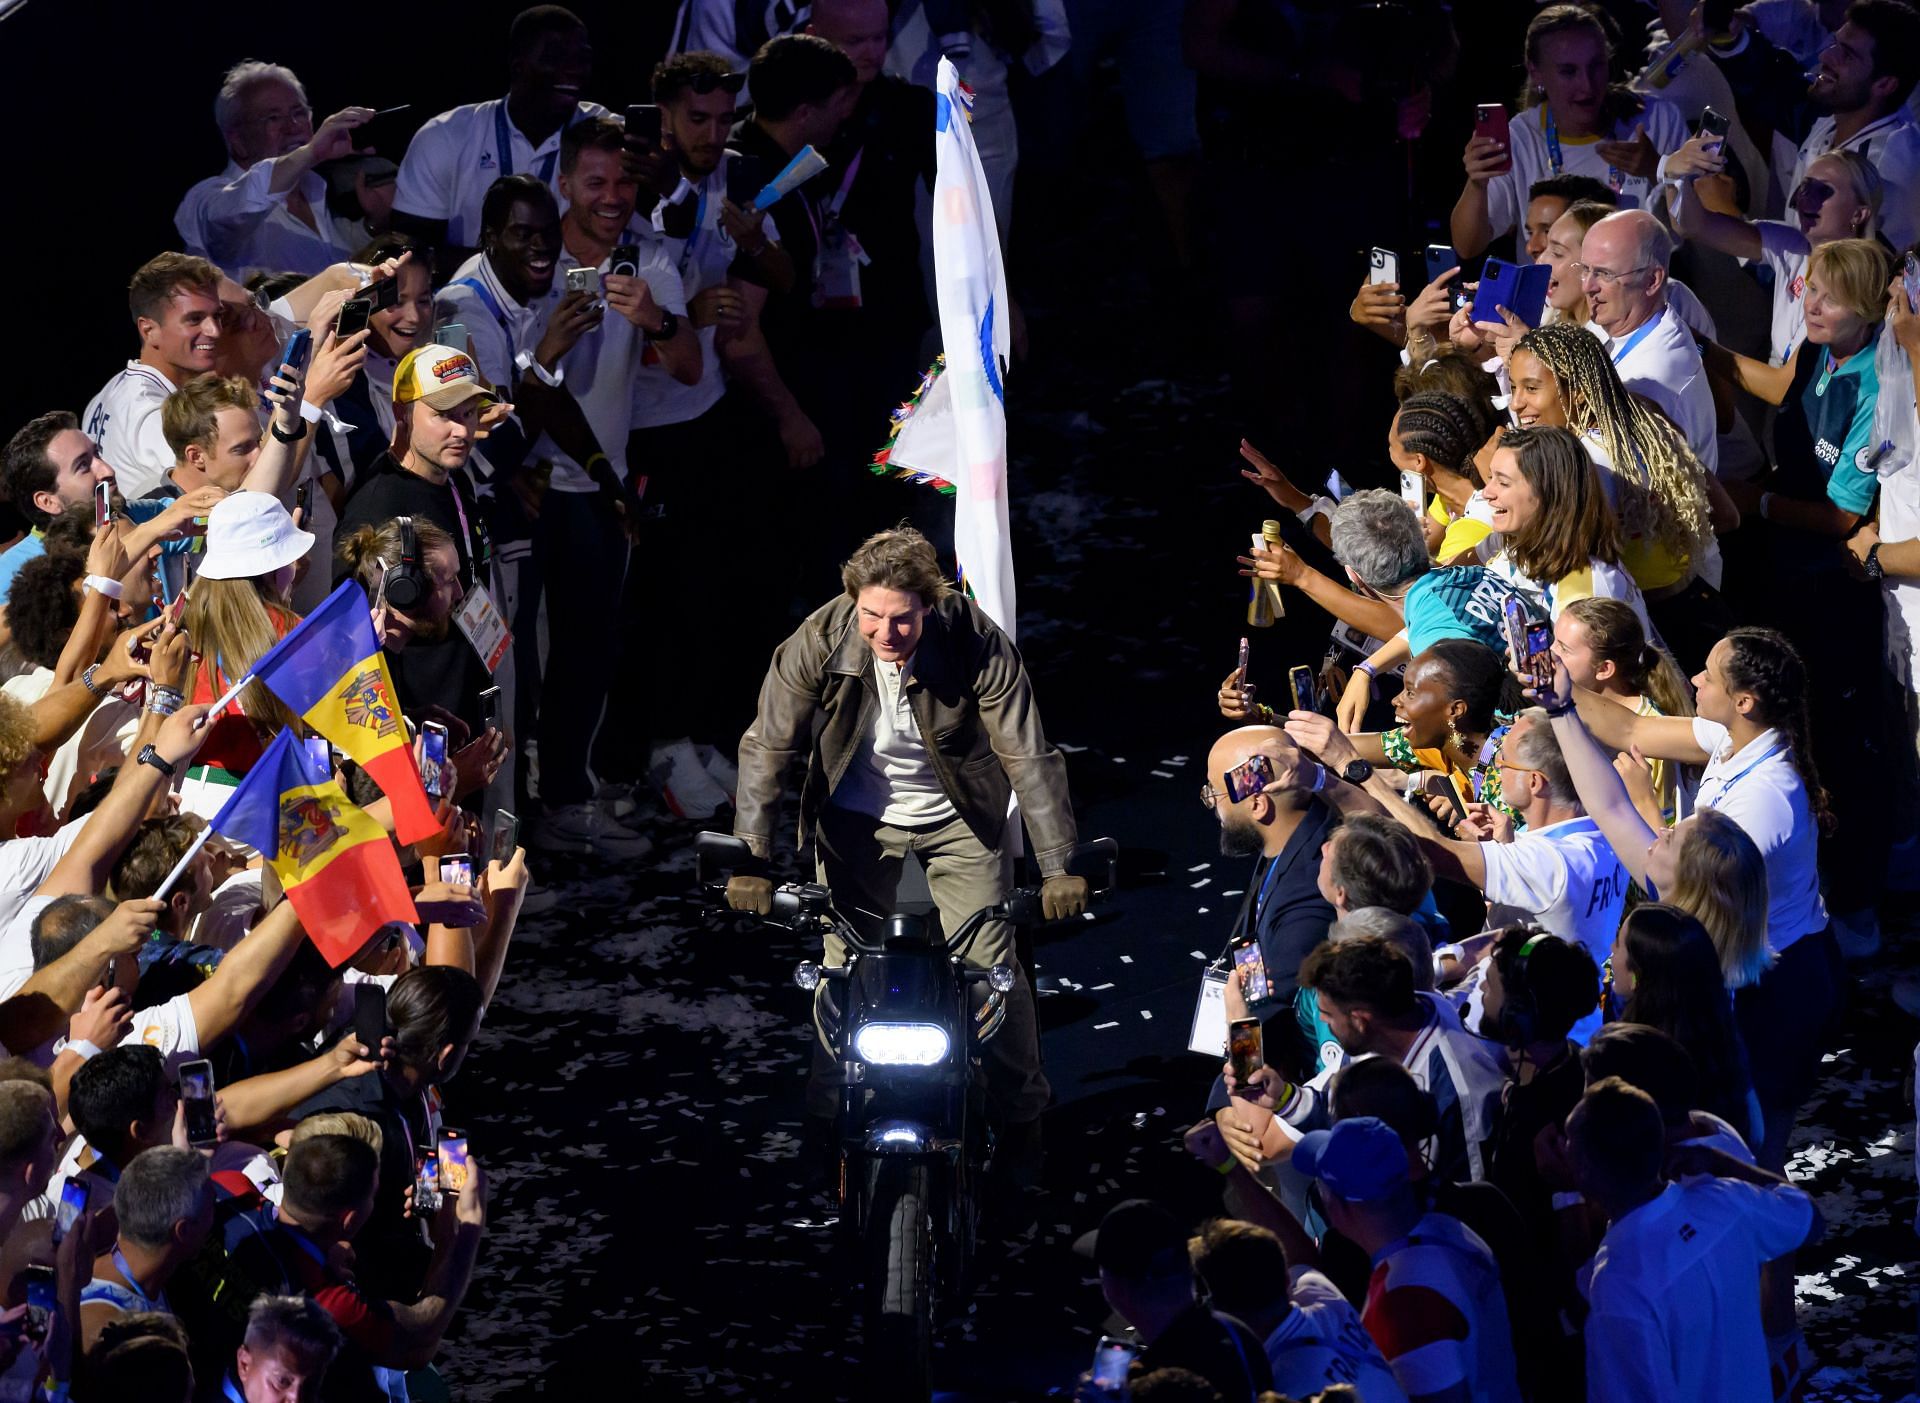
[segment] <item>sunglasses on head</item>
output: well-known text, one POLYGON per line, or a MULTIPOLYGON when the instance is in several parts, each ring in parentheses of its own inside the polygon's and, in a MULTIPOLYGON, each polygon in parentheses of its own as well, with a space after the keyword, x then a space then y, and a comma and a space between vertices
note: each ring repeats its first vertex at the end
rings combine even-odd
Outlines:
POLYGON ((687 79, 684 86, 696 94, 705 96, 720 88, 733 95, 738 95, 743 89, 747 75, 743 73, 730 73, 722 76, 709 72, 700 72, 687 79))
POLYGON ((1824 182, 1812 179, 1804 179, 1795 189, 1789 203, 1796 208, 1807 206, 1819 207, 1836 192, 1834 187, 1824 182))

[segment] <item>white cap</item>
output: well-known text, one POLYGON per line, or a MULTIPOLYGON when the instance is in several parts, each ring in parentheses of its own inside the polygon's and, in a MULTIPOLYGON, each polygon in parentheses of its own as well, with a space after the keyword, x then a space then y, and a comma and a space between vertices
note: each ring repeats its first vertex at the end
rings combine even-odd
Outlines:
POLYGON ((249 491, 231 493, 214 506, 208 517, 205 554, 196 574, 208 579, 248 579, 268 575, 305 557, 315 540, 312 534, 295 526, 287 509, 271 494, 249 491))

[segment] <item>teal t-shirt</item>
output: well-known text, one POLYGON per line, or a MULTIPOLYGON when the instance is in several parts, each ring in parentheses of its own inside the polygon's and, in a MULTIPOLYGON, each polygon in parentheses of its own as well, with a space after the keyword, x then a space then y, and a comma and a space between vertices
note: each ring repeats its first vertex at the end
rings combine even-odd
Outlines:
POLYGON ((1416 655, 1443 638, 1467 638, 1504 654, 1506 646, 1502 612, 1506 597, 1513 592, 1509 582, 1478 564, 1431 569, 1410 587, 1404 601, 1404 616, 1412 652, 1416 655))
MULTIPOLYGON (((1877 481, 1872 433, 1878 386, 1874 355, 1870 347, 1837 366, 1831 366, 1825 349, 1821 347, 1813 371, 1799 387, 1799 403, 1807 435, 1812 439, 1812 455, 1817 471, 1825 475, 1826 497, 1844 511, 1862 515, 1870 509, 1877 481)), ((1803 357, 1816 349, 1809 344, 1802 346, 1803 357)))

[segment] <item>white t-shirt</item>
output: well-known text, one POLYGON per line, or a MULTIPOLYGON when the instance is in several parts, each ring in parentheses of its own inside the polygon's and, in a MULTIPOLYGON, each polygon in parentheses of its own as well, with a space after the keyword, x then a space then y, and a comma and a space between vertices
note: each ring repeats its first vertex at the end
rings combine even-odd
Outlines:
POLYGON ((1432 1211, 1377 1261, 1370 1279, 1363 1320, 1407 1396, 1452 1395, 1451 1389, 1476 1403, 1520 1403, 1507 1307, 1498 1269, 1486 1244, 1457 1219, 1432 1211))
MULTIPOLYGON (((178 1066, 201 1055, 197 1025, 189 994, 180 994, 165 1002, 134 1012, 131 1028, 120 1045, 127 1046, 143 1044, 160 1051, 170 1073, 176 1071, 178 1066)), ((68 1039, 62 1036, 54 1042, 55 1056, 66 1046, 68 1039)))
MULTIPOLYGON (((1876 350, 1876 368, 1879 385, 1873 439, 1895 445, 1880 462, 1879 532, 1883 541, 1898 542, 1920 538, 1920 412, 1916 408, 1910 362, 1890 331, 1883 329, 1876 350)), ((1920 579, 1886 577, 1882 583, 1887 607, 1887 662, 1897 681, 1910 691, 1920 691, 1920 579)))
POLYGON ((956 813, 932 764, 910 705, 908 684, 912 676, 913 659, 898 665, 875 658, 871 667, 877 698, 871 721, 832 796, 833 804, 896 825, 922 825, 950 820, 956 813))
POLYGON ((0 1000, 13 995, 33 974, 30 931, 33 918, 53 899, 33 895, 77 839, 87 820, 83 818, 68 823, 51 836, 10 839, 0 843, 0 1000))
POLYGON ((159 491, 176 460, 162 433, 160 412, 167 397, 177 388, 164 374, 137 360, 131 360, 91 400, 81 418, 81 428, 99 447, 100 455, 114 470, 119 492, 129 500, 164 494, 159 491))
POLYGON ((1786 190, 1790 197, 1811 162, 1835 149, 1858 151, 1872 163, 1882 178, 1883 194, 1879 217, 1881 232, 1895 249, 1905 249, 1920 235, 1920 130, 1902 109, 1865 126, 1847 141, 1835 143, 1836 119, 1830 115, 1818 118, 1800 147, 1786 190))
POLYGON ((1791 1186, 1763 1187, 1728 1179, 1704 1179, 1667 1185, 1656 1198, 1612 1223, 1594 1259, 1586 1333, 1589 1403, 1642 1403, 1659 1398, 1693 1403, 1750 1403, 1772 1397, 1768 1348, 1760 1314, 1758 1274, 1761 1263, 1781 1256, 1804 1242, 1813 1220, 1812 1202, 1804 1192, 1791 1186))
POLYGON ((1487 921, 1492 929, 1533 919, 1553 934, 1585 946, 1598 965, 1607 957, 1619 925, 1630 878, 1594 819, 1583 816, 1518 834, 1511 843, 1481 842, 1480 847, 1486 869, 1484 889, 1490 908, 1487 921))
POLYGON ((1772 270, 1773 276, 1769 362, 1776 366, 1784 363, 1805 334, 1805 277, 1811 246, 1803 231, 1793 224, 1784 221, 1758 220, 1753 225, 1761 240, 1760 261, 1772 270))
MULTIPOLYGON (((1488 208, 1491 226, 1496 235, 1514 230, 1515 258, 1527 262, 1522 227, 1530 186, 1555 174, 1545 126, 1549 107, 1543 102, 1510 119, 1511 171, 1493 178, 1488 185, 1488 208)), ((1639 117, 1618 123, 1607 135, 1576 139, 1560 135, 1561 173, 1589 176, 1607 185, 1614 185, 1608 164, 1597 153, 1600 140, 1630 140, 1636 126, 1644 126, 1649 139, 1663 156, 1683 145, 1689 134, 1685 118, 1673 104, 1657 97, 1645 98, 1646 111, 1639 117)), ((1643 177, 1624 176, 1618 180, 1617 204, 1621 209, 1645 207, 1654 183, 1643 177)))
MULTIPOLYGON (((398 171, 394 202, 395 210, 426 219, 447 221, 447 243, 468 249, 479 246, 482 206, 487 189, 503 174, 532 173, 547 183, 564 213, 566 204, 557 187, 561 130, 556 130, 535 148, 507 116, 505 98, 457 107, 429 119, 413 137, 398 171), (500 137, 503 130, 510 152, 502 154, 500 137)), ((608 110, 596 103, 580 101, 569 123, 606 115, 608 110)))
POLYGON ((1540 582, 1522 572, 1504 548, 1504 536, 1496 532, 1478 543, 1476 550, 1489 572, 1500 577, 1529 603, 1535 613, 1556 622, 1568 603, 1587 597, 1616 599, 1630 605, 1647 637, 1658 637, 1646 610, 1643 596, 1629 573, 1619 565, 1591 558, 1587 569, 1554 582, 1540 582))
POLYGON ((1624 387, 1651 400, 1674 421, 1708 472, 1718 472, 1717 417, 1712 392, 1697 345, 1682 319, 1669 304, 1650 322, 1616 339, 1595 321, 1586 325, 1606 345, 1624 387))
MULTIPOLYGON (((119 764, 126 756, 141 724, 141 707, 123 701, 116 695, 98 703, 82 725, 49 757, 44 791, 56 814, 65 810, 76 774, 92 774, 119 764)), ((37 667, 0 685, 0 691, 31 707, 51 689, 54 673, 50 668, 37 667)))
POLYGON ((1805 790, 1785 740, 1774 730, 1765 731, 1734 753, 1728 728, 1697 716, 1691 720, 1695 741, 1710 757, 1701 777, 1692 808, 1713 808, 1732 819, 1757 845, 1767 870, 1769 889, 1768 938, 1771 949, 1781 952, 1799 938, 1824 930, 1829 922, 1819 888, 1817 860, 1818 835, 1805 790))
POLYGON ((1350 1384, 1366 1403, 1407 1403, 1407 1397, 1365 1327, 1360 1316, 1327 1276, 1311 1268, 1295 1267, 1289 1273, 1289 1297, 1294 1308, 1264 1341, 1276 1391, 1289 1397, 1307 1398, 1334 1384, 1350 1384))

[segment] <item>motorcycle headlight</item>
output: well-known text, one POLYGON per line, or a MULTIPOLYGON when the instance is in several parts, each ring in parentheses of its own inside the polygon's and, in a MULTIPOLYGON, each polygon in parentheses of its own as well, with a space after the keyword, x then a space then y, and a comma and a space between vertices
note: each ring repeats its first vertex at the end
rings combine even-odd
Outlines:
POLYGON ((853 1045, 856 1055, 865 1062, 877 1065, 928 1066, 944 1061, 948 1054, 950 1043, 948 1032, 937 1024, 875 1022, 863 1025, 854 1034, 853 1045))

